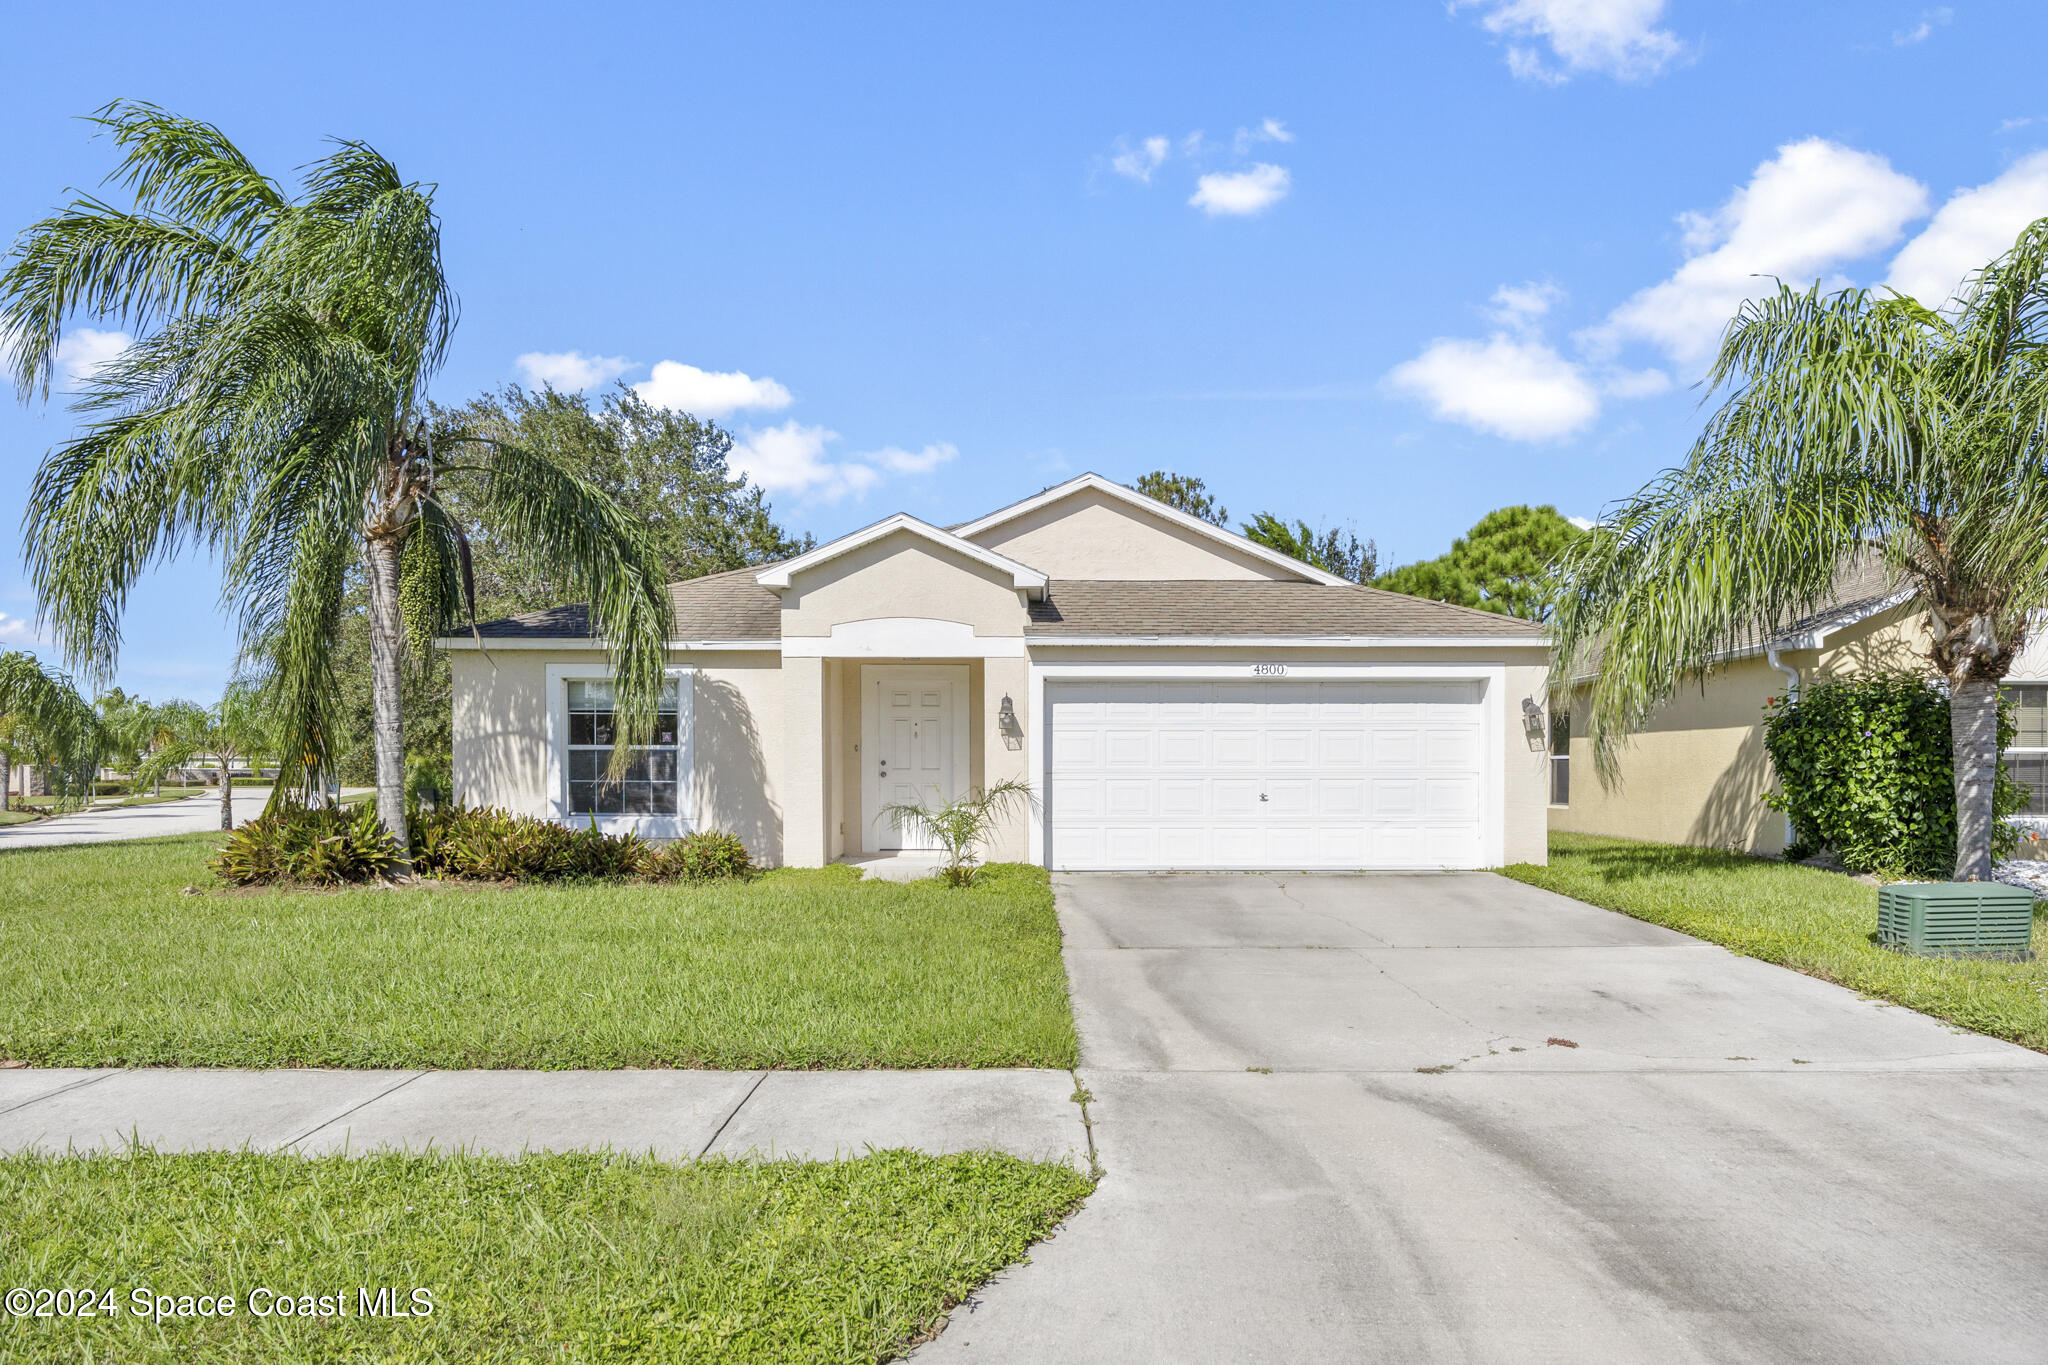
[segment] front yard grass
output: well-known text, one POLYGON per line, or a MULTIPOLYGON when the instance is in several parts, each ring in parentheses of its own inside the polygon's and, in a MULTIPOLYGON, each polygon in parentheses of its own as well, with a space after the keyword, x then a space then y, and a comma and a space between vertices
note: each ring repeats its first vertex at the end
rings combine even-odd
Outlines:
POLYGON ((1713 850, 1558 832, 1549 837, 1549 866, 1515 865, 1504 870, 1514 879, 1661 925, 1935 1016, 1975 1031, 2048 1052, 2048 959, 2048 928, 2037 902, 2033 936, 2035 960, 2024 963, 1919 958, 1876 945, 1877 888, 1838 874, 1779 861, 1713 850))
POLYGON ((203 865, 220 836, 199 835, 0 853, 0 1056, 39 1065, 411 1068, 796 1068, 1073 1066, 1077 1048, 1049 883, 1042 869, 993 866, 971 890, 859 880, 853 868, 773 871, 747 883, 630 884, 221 892, 203 865))
POLYGON ((252 1152, 172 1155, 141 1152, 84 1157, 0 1156, 0 1205, 9 1211, 0 1249, 0 1286, 63 1288, 113 1293, 111 1317, 11 1317, 0 1328, 0 1360, 139 1362, 490 1361, 861 1362, 892 1358, 992 1272, 1018 1259, 1089 1191, 1089 1180, 1069 1167, 991 1154, 932 1156, 897 1150, 837 1163, 699 1161, 680 1165, 606 1154, 530 1155, 520 1159, 391 1153, 314 1159, 252 1152), (159 1323, 136 1311, 135 1289, 152 1296, 231 1296, 233 1315, 171 1317, 159 1323), (381 1287, 405 1309, 431 1306, 428 1316, 365 1316, 381 1287), (280 1314, 277 1297, 314 1296, 312 1316, 280 1314))

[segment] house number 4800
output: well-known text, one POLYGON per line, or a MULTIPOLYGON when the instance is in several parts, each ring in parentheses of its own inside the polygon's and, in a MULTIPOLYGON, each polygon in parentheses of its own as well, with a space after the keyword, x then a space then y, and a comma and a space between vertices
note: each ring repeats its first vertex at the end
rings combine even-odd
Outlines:
POLYGON ((1280 663, 1254 663, 1251 671, 1254 676, 1276 677, 1285 675, 1287 671, 1287 665, 1280 663))

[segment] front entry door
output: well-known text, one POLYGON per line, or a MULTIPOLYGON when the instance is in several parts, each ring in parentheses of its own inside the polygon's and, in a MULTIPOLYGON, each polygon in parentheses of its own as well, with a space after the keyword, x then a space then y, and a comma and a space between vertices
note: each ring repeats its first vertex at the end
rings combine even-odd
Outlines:
POLYGON ((964 700, 967 680, 964 667, 930 666, 863 666, 863 849, 875 852, 929 848, 932 840, 914 830, 905 830, 893 819, 876 817, 883 806, 904 803, 935 807, 962 794, 965 778, 964 700))

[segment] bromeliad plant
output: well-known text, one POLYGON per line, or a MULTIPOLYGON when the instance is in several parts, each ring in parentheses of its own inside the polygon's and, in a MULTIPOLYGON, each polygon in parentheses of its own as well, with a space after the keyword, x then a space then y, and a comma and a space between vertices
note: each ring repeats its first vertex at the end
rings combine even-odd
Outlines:
POLYGON ((1876 556, 1901 592, 1924 603, 1931 669, 1949 691, 1957 836, 1954 877, 1988 879, 1993 861, 2000 688, 2035 612, 2048 607, 2048 219, 2040 219, 1938 311, 1906 297, 1790 289, 1744 304, 1727 329, 1708 385, 1728 393, 1684 462, 1636 493, 1567 551, 1558 573, 1553 684, 1560 693, 1587 685, 1583 713, 1603 778, 1613 774, 1615 743, 1642 725, 1678 688, 1739 646, 1774 637, 1830 601, 1839 569, 1858 555, 1876 556))
POLYGON ((85 425, 45 457, 30 491, 22 541, 42 617, 76 666, 95 676, 112 670, 126 595, 147 569, 194 543, 220 556, 223 601, 238 613, 244 657, 263 660, 287 772, 310 789, 326 765, 336 702, 332 669, 346 578, 362 572, 369 593, 377 813, 402 851, 408 844, 399 684, 404 656, 474 611, 465 532, 440 495, 451 475, 464 480, 464 505, 489 518, 504 540, 583 590, 615 670, 620 766, 653 726, 670 616, 663 575, 634 522, 597 486, 540 455, 443 417, 427 400, 457 320, 430 187, 406 180, 368 145, 347 140, 309 167, 296 198, 263 174, 215 127, 124 102, 94 116, 123 156, 110 178, 133 194, 129 208, 86 195, 21 234, 0 273, 0 331, 21 396, 48 395, 66 327, 77 321, 118 325, 138 339, 82 382, 73 404, 85 425))
POLYGON ((1000 819, 1031 800, 1031 788, 1027 782, 1010 779, 983 790, 973 790, 955 800, 931 806, 914 803, 895 803, 883 806, 876 819, 896 821, 906 832, 924 836, 937 844, 945 857, 938 875, 951 886, 962 887, 973 884, 981 862, 981 852, 988 844, 1000 819))

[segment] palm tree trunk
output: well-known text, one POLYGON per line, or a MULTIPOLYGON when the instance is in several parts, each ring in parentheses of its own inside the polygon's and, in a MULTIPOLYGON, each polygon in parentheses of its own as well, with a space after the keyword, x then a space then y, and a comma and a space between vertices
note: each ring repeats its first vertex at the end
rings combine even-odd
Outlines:
POLYGON ((224 832, 233 830, 232 803, 232 782, 230 754, 223 750, 218 755, 221 764, 220 787, 220 809, 221 828, 224 832))
POLYGON ((395 537, 371 537, 366 546, 371 654, 374 756, 377 810, 380 819, 402 851, 410 847, 404 799, 404 743, 400 696, 400 679, 405 635, 400 599, 400 539, 395 537))
POLYGON ((12 773, 11 754, 5 749, 0 747, 0 812, 9 809, 11 805, 11 789, 12 773))
POLYGON ((1995 681, 1973 677, 1952 684, 1950 706, 1957 827, 1956 880, 1988 880, 1992 874, 1993 801, 1998 764, 1999 689, 1995 681))

